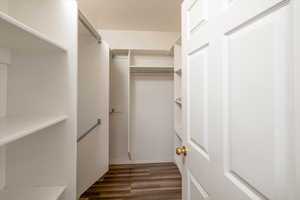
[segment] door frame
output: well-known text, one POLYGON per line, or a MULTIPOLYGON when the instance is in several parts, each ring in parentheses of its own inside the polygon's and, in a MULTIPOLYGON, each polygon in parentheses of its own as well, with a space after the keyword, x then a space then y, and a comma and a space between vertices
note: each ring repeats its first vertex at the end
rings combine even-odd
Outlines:
MULTIPOLYGON (((187 138, 187 121, 188 117, 187 112, 187 60, 185 54, 187 48, 186 46, 187 42, 186 41, 187 37, 187 33, 186 29, 187 23, 186 25, 187 20, 186 16, 185 11, 188 1, 189 0, 184 0, 182 4, 181 5, 181 40, 181 55, 182 75, 182 80, 181 85, 182 89, 182 144, 186 146, 187 138)), ((185 165, 186 161, 185 156, 182 161, 183 162, 182 171, 182 200, 188 200, 188 183, 187 176, 188 178, 187 170, 185 165)))
POLYGON ((300 193, 299 189, 300 185, 300 136, 300 122, 299 124, 300 118, 300 65, 300 13, 300 2, 296 0, 293 0, 293 51, 293 55, 294 77, 294 94, 295 96, 294 105, 292 112, 294 112, 294 123, 295 141, 294 139, 295 145, 295 151, 294 156, 295 156, 296 182, 295 187, 296 185, 295 191, 297 192, 296 195, 297 198, 300 198, 300 193))

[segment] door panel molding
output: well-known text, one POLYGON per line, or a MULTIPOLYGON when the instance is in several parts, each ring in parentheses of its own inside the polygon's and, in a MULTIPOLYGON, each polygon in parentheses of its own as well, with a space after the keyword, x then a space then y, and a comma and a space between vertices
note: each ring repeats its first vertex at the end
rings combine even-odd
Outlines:
POLYGON ((207 192, 189 171, 188 174, 188 179, 189 191, 189 195, 188 200, 207 200, 209 199, 209 194, 207 192), (199 198, 200 196, 200 199, 199 198))
POLYGON ((288 92, 288 76, 289 66, 288 57, 285 52, 289 52, 289 44, 285 42, 277 42, 286 37, 286 33, 279 30, 290 29, 282 21, 288 22, 288 14, 289 7, 281 7, 268 15, 258 18, 245 26, 237 28, 232 31, 225 33, 224 46, 223 86, 224 104, 224 133, 224 164, 226 177, 250 197, 256 194, 261 199, 274 199, 282 194, 282 198, 286 198, 287 189, 287 185, 290 181, 288 177, 288 167, 289 163, 287 154, 281 153, 288 151, 289 130, 287 126, 288 106, 288 98, 292 96, 288 92), (248 96, 238 110, 239 115, 234 119, 235 127, 239 119, 248 118, 252 120, 254 124, 242 124, 241 131, 245 126, 248 131, 252 129, 253 134, 249 133, 233 132, 230 122, 233 107, 241 103, 241 95, 248 96), (253 49, 252 53, 248 55, 248 62, 235 66, 240 69, 244 64, 248 65, 249 69, 237 70, 232 74, 232 65, 231 61, 242 59, 247 60, 246 56, 240 58, 243 52, 247 53, 248 49, 253 49), (230 43, 239 39, 243 42, 250 42, 243 48, 233 45, 239 52, 237 53, 231 52, 235 56, 230 59, 230 43), (246 86, 250 84, 254 92, 250 97, 248 88, 241 89, 241 83, 252 73, 254 77, 250 77, 246 86), (229 102, 233 92, 230 87, 238 84, 238 91, 234 92, 239 95, 234 104, 229 102), (258 109, 258 115, 251 118, 248 117, 254 109, 258 109), (260 163, 252 168, 253 173, 246 169, 252 163, 260 163), (251 109, 247 107, 248 98, 250 103, 257 106, 251 109), (236 83, 230 83, 233 79, 234 74, 237 74, 236 83), (253 95, 260 90, 262 90, 260 94, 256 99, 253 95), (237 135, 239 139, 234 144, 233 135, 237 135), (247 154, 240 155, 244 148, 248 150, 247 154), (239 77, 246 71, 250 71, 243 78, 239 77), (253 41, 258 43, 251 47, 251 35, 253 41), (268 100, 264 102, 257 101, 260 95, 262 100, 268 100), (266 66, 269 66, 269 71, 266 73, 266 66), (259 78, 259 73, 266 74, 259 78), (257 67, 254 71, 254 66, 261 66, 261 68, 257 67), (264 173, 264 177, 258 176, 264 173), (263 117, 264 113, 270 113, 268 114, 263 117), (255 83, 260 85, 253 86, 255 83), (243 115, 242 110, 246 111, 243 115), (258 51, 264 49, 261 53, 258 51), (269 82, 265 81, 269 78, 269 82), (269 124, 267 129, 266 124, 269 124), (264 167, 258 167, 260 165, 264 167))

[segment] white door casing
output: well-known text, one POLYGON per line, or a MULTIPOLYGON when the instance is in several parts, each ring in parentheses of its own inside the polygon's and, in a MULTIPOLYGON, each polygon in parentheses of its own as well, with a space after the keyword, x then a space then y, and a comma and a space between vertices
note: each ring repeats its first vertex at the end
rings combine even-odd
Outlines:
POLYGON ((294 123, 295 133, 296 136, 294 141, 295 151, 294 155, 296 163, 295 167, 297 171, 296 178, 296 183, 295 187, 296 193, 296 197, 299 198, 300 196, 300 189, 299 191, 300 183, 300 156, 296 154, 300 152, 300 144, 299 146, 300 138, 300 134, 296 134, 300 132, 300 123, 296 123, 299 121, 300 117, 300 84, 300 78, 296 78, 300 76, 300 68, 295 66, 300 66, 300 58, 299 54, 300 50, 300 25, 298 20, 295 19, 300 19, 300 2, 298 1, 293 1, 293 50, 293 54, 294 76, 294 92, 295 98, 294 103, 294 107, 291 108, 294 109, 293 115, 294 113, 294 120, 293 118, 294 123))
POLYGON ((279 0, 185 0, 182 6, 183 68, 183 88, 185 92, 183 101, 184 123, 184 143, 188 149, 183 176, 183 187, 184 200, 208 199, 217 200, 296 200, 296 176, 294 146, 295 132, 293 128, 293 109, 295 97, 294 88, 293 47, 293 17, 292 12, 295 7, 295 1, 279 0))

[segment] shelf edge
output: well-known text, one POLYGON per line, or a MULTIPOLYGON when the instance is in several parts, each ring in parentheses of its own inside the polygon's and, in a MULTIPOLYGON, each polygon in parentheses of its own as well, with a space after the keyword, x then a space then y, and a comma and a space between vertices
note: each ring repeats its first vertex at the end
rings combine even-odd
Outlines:
POLYGON ((64 115, 59 117, 58 117, 53 120, 50 120, 47 122, 42 123, 42 124, 35 127, 30 130, 22 131, 19 132, 15 134, 13 134, 2 139, 0 139, 0 147, 8 144, 13 142, 30 135, 42 130, 50 127, 55 125, 68 119, 68 116, 64 115))
POLYGON ((22 30, 47 43, 63 51, 63 52, 67 52, 67 48, 50 39, 46 36, 40 32, 34 29, 29 26, 22 23, 16 19, 3 12, 0 11, 0 19, 1 19, 14 26, 22 30))

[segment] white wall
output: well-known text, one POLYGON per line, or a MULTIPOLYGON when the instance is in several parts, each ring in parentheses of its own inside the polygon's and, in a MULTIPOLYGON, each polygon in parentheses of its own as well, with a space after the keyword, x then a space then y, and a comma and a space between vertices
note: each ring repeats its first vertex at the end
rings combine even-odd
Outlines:
POLYGON ((77 195, 78 197, 106 172, 108 171, 109 146, 109 49, 107 43, 98 44, 96 40, 89 35, 79 35, 79 53, 78 68, 79 66, 78 77, 78 135, 82 135, 96 123, 97 118, 101 119, 102 123, 86 137, 78 143, 78 163, 77 174, 78 178, 77 183, 77 195))
POLYGON ((0 0, 0 11, 5 12, 9 11, 8 10, 8 0, 0 0))
POLYGON ((111 49, 147 49, 166 50, 171 48, 180 35, 180 33, 176 32, 168 32, 146 31, 125 31, 105 30, 99 30, 100 33, 104 40, 109 44, 111 49))
POLYGON ((135 163, 141 163, 173 162, 173 148, 174 142, 173 138, 174 134, 173 125, 173 73, 149 73, 145 74, 137 73, 131 73, 131 89, 130 87, 131 95, 131 121, 130 125, 131 129, 132 157, 135 163))
POLYGON ((11 54, 10 50, 6 49, 0 48, 0 117, 2 117, 6 115, 7 96, 7 68, 10 63, 11 65, 11 54))

